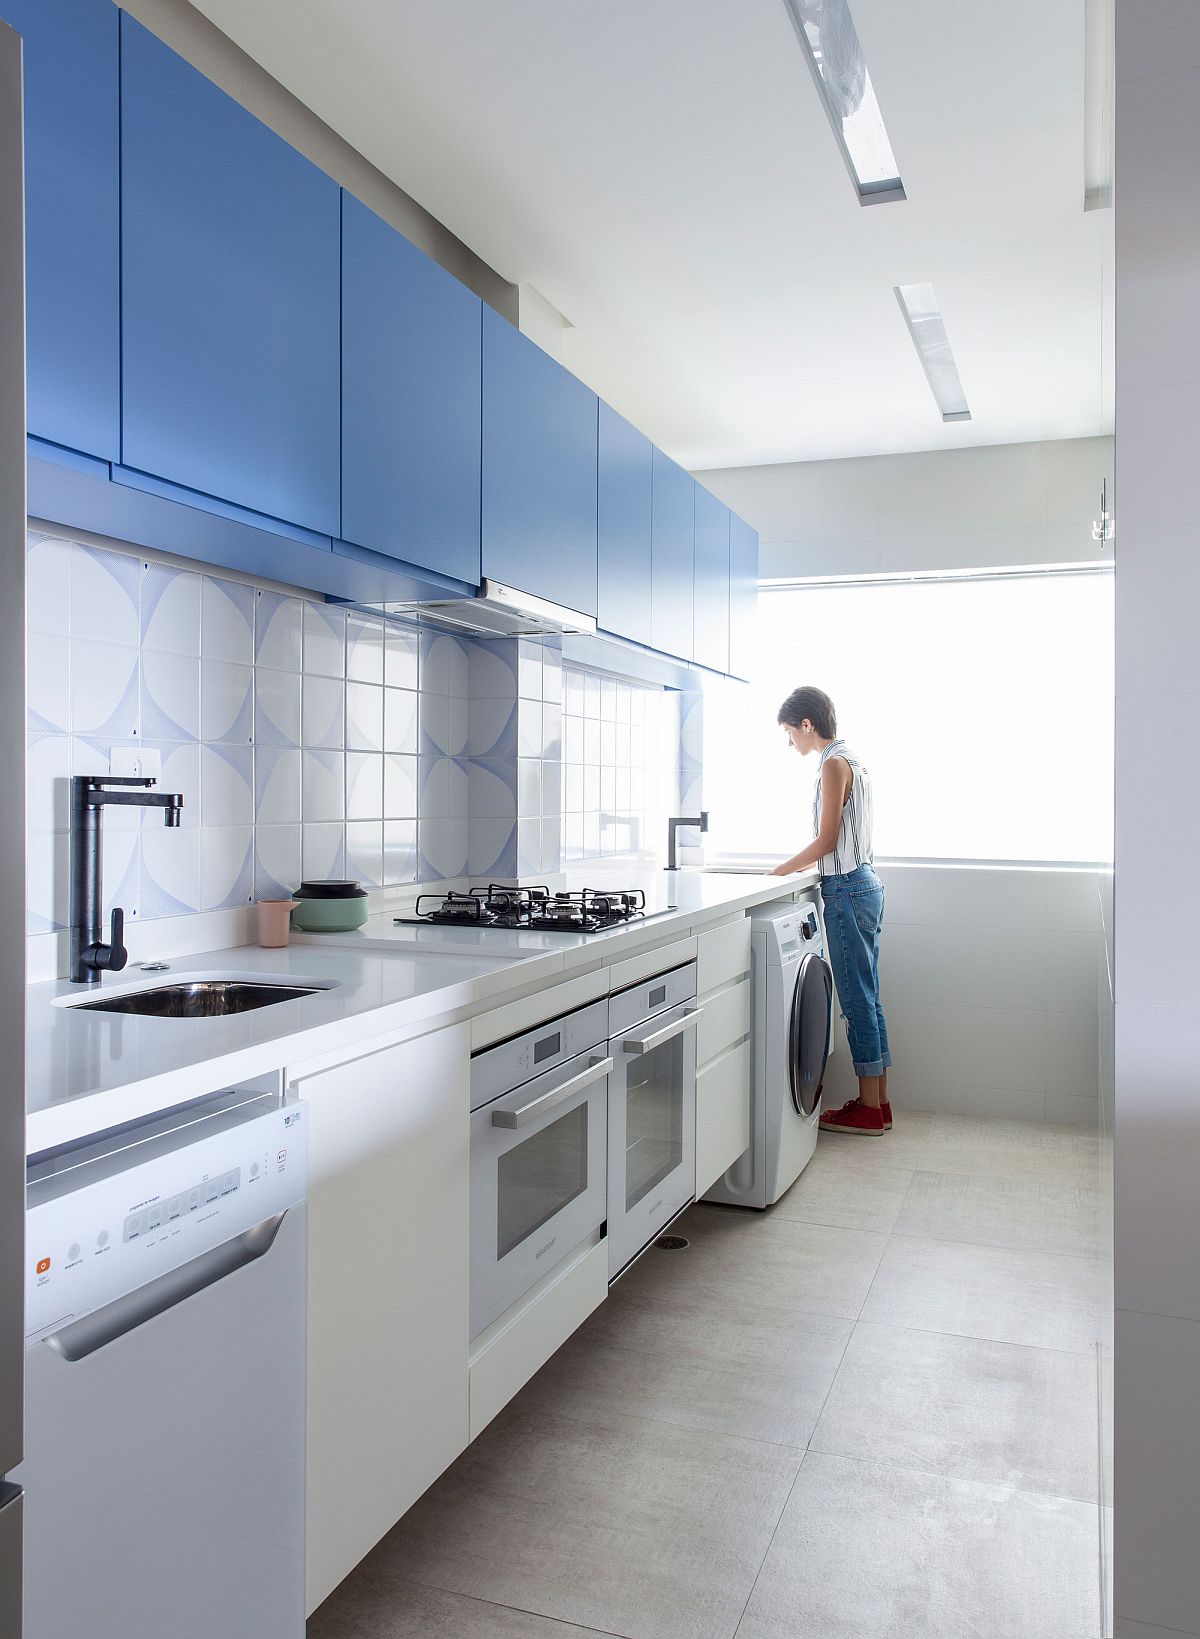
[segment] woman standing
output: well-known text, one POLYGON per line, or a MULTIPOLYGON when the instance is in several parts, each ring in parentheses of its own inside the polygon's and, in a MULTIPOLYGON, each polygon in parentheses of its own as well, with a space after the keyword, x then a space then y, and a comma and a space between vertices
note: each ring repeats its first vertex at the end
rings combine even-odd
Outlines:
POLYGON ((873 867, 871 786, 868 773, 837 733, 836 713, 830 697, 815 687, 800 687, 790 694, 777 715, 792 747, 802 755, 820 754, 813 815, 815 840, 771 873, 784 876, 819 865, 827 947, 860 1089, 858 1098, 820 1116, 821 1130, 879 1136, 893 1125, 887 1089, 887 1072, 891 1062, 885 1018, 880 1004, 878 962, 885 891, 873 867))

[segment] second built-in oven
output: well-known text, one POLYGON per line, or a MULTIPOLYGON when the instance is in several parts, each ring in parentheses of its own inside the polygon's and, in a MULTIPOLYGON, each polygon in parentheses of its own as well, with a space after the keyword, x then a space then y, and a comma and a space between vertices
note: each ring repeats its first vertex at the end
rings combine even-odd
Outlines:
POLYGON ((608 1231, 610 1279, 621 1272, 695 1196, 696 1029, 702 1009, 694 1004, 697 969, 692 961, 612 994, 609 1004, 609 1048, 613 1063, 609 1089, 608 1150, 608 1231))
POLYGON ((470 1187, 470 1332, 472 1341, 590 1236, 600 1236, 606 1215, 606 1136, 609 1074, 613 1064, 608 1052, 608 1002, 604 999, 474 1054, 471 1071, 470 1187))

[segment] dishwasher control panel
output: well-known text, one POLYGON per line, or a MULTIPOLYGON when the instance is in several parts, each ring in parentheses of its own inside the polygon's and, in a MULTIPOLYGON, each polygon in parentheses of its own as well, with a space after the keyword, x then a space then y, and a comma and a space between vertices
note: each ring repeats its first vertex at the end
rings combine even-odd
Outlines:
POLYGON ((89 1314, 305 1200, 307 1180, 307 1110, 301 1102, 266 1109, 256 1100, 240 1109, 188 1121, 146 1143, 120 1141, 73 1164, 70 1156, 47 1176, 29 1179, 26 1218, 26 1337, 31 1340, 89 1314))

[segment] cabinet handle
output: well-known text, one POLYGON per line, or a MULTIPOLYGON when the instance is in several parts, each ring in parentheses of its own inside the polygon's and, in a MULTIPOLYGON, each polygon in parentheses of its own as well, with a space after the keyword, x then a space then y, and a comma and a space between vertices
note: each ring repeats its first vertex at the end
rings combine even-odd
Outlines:
POLYGON ((613 1059, 608 1056, 590 1061, 589 1067, 553 1089, 515 1110, 493 1110, 491 1118, 493 1126, 511 1129, 522 1127, 566 1101, 582 1089, 607 1076, 613 1067, 613 1059))
POLYGON ((621 1045, 624 1051, 636 1054, 649 1052, 687 1030, 696 1026, 704 1010, 702 1005, 688 1009, 678 1020, 644 1035, 623 1038, 621 1045))

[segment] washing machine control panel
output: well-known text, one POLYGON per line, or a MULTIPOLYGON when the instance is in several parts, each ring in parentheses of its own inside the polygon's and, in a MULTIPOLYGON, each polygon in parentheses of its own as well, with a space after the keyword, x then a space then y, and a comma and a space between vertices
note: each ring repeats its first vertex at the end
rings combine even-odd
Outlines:
POLYGON ((307 1113, 305 1105, 293 1102, 240 1121, 199 1122, 182 1130, 177 1143, 134 1145, 30 1181, 27 1196, 26 1243, 26 1336, 32 1339, 86 1315, 305 1200, 307 1178, 307 1113), (139 1160, 139 1149, 156 1152, 139 1160))

